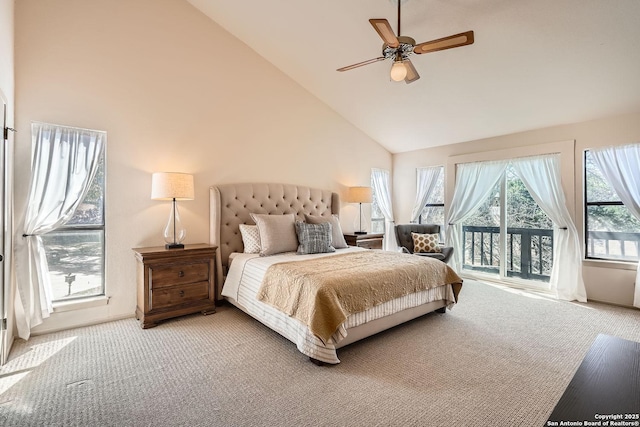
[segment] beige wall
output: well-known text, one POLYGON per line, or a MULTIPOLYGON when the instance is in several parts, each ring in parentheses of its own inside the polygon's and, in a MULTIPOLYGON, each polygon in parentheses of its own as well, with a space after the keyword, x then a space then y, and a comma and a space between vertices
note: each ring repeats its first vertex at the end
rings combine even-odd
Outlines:
MULTIPOLYGON (((151 172, 158 171, 189 172, 195 174, 195 200, 181 203, 181 217, 188 230, 186 244, 208 241, 208 186, 221 183, 259 181, 290 183, 330 189, 343 193, 346 186, 368 185, 372 166, 391 170, 392 155, 250 49, 183 0, 20 0, 16 5, 16 82, 18 142, 16 165, 18 213, 23 209, 29 180, 30 121, 40 121, 107 131, 107 292, 110 304, 76 312, 57 313, 35 332, 133 315, 135 304, 135 263, 131 248, 163 244, 161 233, 169 211, 169 202, 150 201, 151 172)), ((352 230, 356 206, 343 205, 345 231, 352 230)))
MULTIPOLYGON (((394 211, 397 223, 409 222, 416 191, 416 168, 420 167, 440 165, 447 166, 453 156, 462 156, 467 161, 473 160, 477 161, 486 160, 492 156, 501 157, 507 153, 515 157, 531 154, 540 148, 556 145, 566 147, 563 141, 575 141, 574 153, 569 153, 563 148, 563 187, 567 195, 567 203, 573 216, 583 243, 584 239, 583 212, 583 190, 582 163, 584 150, 603 146, 628 144, 640 141, 640 113, 574 124, 566 125, 428 149, 394 155, 393 168, 394 211), (565 161, 572 156, 574 161, 565 161)), ((589 299, 630 306, 633 302, 634 267, 627 264, 606 262, 586 261, 583 270, 585 283, 589 299)), ((446 199, 451 200, 453 189, 454 171, 448 166, 446 173, 446 199)))

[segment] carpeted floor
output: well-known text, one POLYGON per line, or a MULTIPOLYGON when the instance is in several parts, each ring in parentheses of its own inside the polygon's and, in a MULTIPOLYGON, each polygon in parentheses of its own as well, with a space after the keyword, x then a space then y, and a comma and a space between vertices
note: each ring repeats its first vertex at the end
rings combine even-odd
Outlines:
POLYGON ((582 304, 569 303, 467 280, 462 290, 460 303, 445 315, 431 314, 340 350, 341 365, 318 367, 297 351, 294 345, 234 308, 225 306, 212 316, 194 315, 168 321, 153 329, 142 330, 134 318, 36 337, 15 343, 9 363, 0 369, 0 425, 7 426, 542 426, 595 338, 600 332, 640 342, 640 311, 594 303, 582 304))

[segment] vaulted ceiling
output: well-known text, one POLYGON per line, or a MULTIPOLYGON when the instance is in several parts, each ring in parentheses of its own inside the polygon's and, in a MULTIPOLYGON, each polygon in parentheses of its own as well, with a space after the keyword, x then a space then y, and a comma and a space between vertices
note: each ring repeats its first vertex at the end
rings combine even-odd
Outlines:
POLYGON ((381 61, 345 72, 336 72, 337 68, 381 56, 382 41, 369 22, 369 18, 386 18, 397 32, 397 0, 187 0, 192 4, 380 144, 394 153, 479 139, 562 124, 578 122, 640 111, 640 0, 402 0, 402 35, 411 36, 419 43, 470 30, 475 32, 475 44, 410 57, 421 78, 411 84, 392 82, 389 77, 391 60, 381 61))

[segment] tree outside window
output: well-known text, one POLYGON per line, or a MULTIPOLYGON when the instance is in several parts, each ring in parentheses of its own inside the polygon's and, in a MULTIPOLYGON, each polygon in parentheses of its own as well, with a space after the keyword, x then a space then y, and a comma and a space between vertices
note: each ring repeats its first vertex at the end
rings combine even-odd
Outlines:
POLYGON ((105 181, 105 159, 103 154, 95 176, 86 195, 77 208, 72 218, 63 226, 42 236, 48 263, 54 302, 100 295, 104 295, 104 238, 105 232, 104 209, 105 181))

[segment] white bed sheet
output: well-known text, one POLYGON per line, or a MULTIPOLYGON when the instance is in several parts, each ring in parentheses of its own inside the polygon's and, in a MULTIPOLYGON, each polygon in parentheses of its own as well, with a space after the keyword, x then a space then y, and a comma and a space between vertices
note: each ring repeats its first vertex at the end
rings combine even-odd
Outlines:
POLYGON ((395 299, 362 312, 352 314, 339 328, 326 345, 311 333, 306 325, 271 306, 257 300, 256 297, 266 270, 275 263, 293 261, 302 261, 318 257, 329 256, 368 249, 351 247, 338 250, 334 253, 307 255, 298 255, 293 252, 264 257, 254 254, 235 253, 231 255, 229 270, 221 293, 233 304, 294 343, 300 352, 312 358, 333 364, 339 363, 335 345, 347 336, 349 329, 403 310, 438 300, 449 301, 448 308, 454 304, 455 298, 451 284, 437 287, 395 299))

